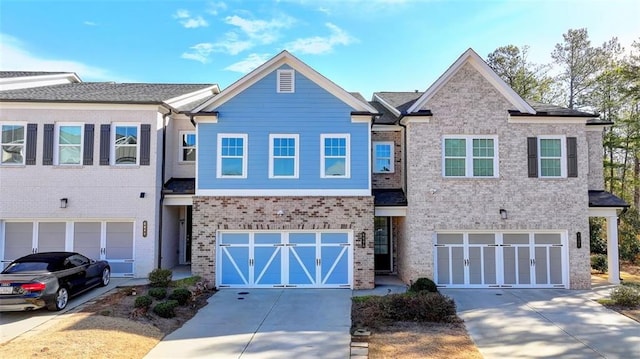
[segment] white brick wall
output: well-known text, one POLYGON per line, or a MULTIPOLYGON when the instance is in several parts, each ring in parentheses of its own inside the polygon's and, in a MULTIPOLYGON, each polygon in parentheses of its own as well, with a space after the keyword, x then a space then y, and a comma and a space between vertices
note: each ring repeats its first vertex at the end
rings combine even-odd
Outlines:
POLYGON ((38 124, 38 140, 36 166, 0 167, 0 220, 128 220, 135 221, 135 276, 144 277, 155 267, 157 212, 160 191, 159 162, 160 158, 156 156, 159 135, 158 124, 160 117, 155 107, 149 106, 145 109, 138 106, 133 109, 128 108, 93 110, 85 105, 75 108, 56 109, 56 107, 44 109, 32 108, 21 109, 4 106, 0 110, 0 121, 21 121, 38 124), (94 164, 90 166, 42 166, 43 138, 43 123, 76 122, 95 123, 94 140, 94 164), (151 123, 151 165, 130 167, 99 166, 100 138, 100 125, 113 122, 151 123), (142 237, 142 223, 145 219, 148 223, 147 237, 142 237), (60 198, 68 198, 68 208, 60 208, 60 198), (140 198, 140 192, 145 192, 145 198, 140 198))
POLYGON ((588 288, 590 284, 589 246, 585 244, 584 238, 588 238, 588 209, 587 176, 589 172, 587 142, 584 124, 520 124, 508 123, 508 110, 513 107, 468 63, 424 106, 434 113, 429 123, 410 123, 407 128, 407 152, 421 156, 410 156, 407 172, 408 212, 406 222, 406 237, 398 243, 399 275, 406 282, 425 276, 434 278, 433 233, 439 230, 507 230, 551 229, 569 231, 570 288, 588 288), (442 136, 454 134, 476 135, 483 134, 499 136, 499 179, 455 179, 442 177, 442 136), (577 137, 579 178, 549 179, 527 178, 527 137, 540 135, 561 135, 577 137), (576 232, 583 232, 583 248, 577 249, 575 243, 576 232), (498 213, 501 207, 508 211, 509 219, 503 221, 498 213))

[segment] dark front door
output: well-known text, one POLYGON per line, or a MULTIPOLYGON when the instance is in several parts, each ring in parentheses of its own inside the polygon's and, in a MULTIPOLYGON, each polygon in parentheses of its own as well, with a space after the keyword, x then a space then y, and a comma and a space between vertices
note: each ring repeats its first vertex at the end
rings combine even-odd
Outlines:
POLYGON ((376 271, 391 271, 391 234, 390 217, 374 217, 374 246, 375 262, 374 266, 376 271))

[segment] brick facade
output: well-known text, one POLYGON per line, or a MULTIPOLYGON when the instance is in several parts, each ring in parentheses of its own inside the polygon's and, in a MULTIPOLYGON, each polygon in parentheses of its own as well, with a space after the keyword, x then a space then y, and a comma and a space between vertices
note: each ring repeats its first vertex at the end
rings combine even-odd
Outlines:
POLYGON ((407 170, 407 184, 408 206, 405 235, 398 243, 399 276, 407 283, 422 276, 433 278, 434 268, 433 237, 438 230, 486 230, 491 231, 514 230, 555 230, 568 233, 569 284, 572 289, 590 288, 589 240, 583 240, 583 248, 576 248, 576 233, 581 232, 586 239, 589 232, 588 220, 587 175, 589 171, 589 162, 584 124, 559 123, 555 124, 508 123, 508 111, 513 107, 471 64, 466 64, 436 93, 425 107, 431 110, 433 115, 429 122, 410 123, 407 127, 407 152, 421 156, 411 156, 407 170), (444 178, 442 174, 442 136, 455 134, 468 135, 496 135, 498 139, 499 177, 486 179, 460 178, 444 178), (527 137, 540 135, 561 135, 577 137, 578 149, 578 168, 579 177, 555 179, 529 178, 527 170, 527 137), (498 213, 501 208, 507 209, 509 218, 503 221, 498 213))
POLYGON ((214 281, 216 268, 216 234, 218 230, 349 230, 356 234, 365 231, 367 240, 366 248, 361 248, 354 243, 353 264, 353 285, 355 289, 366 289, 374 287, 373 218, 373 197, 368 196, 350 197, 220 197, 194 196, 193 203, 192 273, 214 281), (284 211, 284 216, 277 216, 278 211, 284 211))
POLYGON ((371 136, 372 138, 372 142, 381 141, 394 142, 394 173, 372 173, 372 188, 377 189, 386 189, 403 188, 403 153, 402 149, 403 145, 402 131, 373 131, 371 136))

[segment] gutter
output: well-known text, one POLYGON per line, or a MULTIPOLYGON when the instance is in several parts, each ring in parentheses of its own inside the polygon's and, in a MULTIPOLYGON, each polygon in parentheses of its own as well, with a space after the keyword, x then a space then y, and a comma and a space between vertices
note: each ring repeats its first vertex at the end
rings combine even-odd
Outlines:
POLYGON ((167 118, 173 113, 173 109, 167 106, 162 107, 168 108, 169 112, 163 115, 162 151, 161 172, 161 188, 159 202, 159 215, 158 220, 159 224, 158 239, 158 257, 157 268, 161 269, 162 257, 163 225, 163 214, 164 210, 163 205, 165 196, 164 189, 165 180, 166 154, 166 142, 167 122, 167 118))

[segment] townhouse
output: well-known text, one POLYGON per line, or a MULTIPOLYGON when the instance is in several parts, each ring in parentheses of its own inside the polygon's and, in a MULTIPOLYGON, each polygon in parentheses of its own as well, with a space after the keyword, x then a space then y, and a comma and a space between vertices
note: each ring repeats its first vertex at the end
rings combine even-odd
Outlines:
POLYGON ((184 85, 83 83, 72 73, 4 73, 0 80, 0 123, 2 134, 2 161, 0 168, 0 256, 5 262, 27 252, 59 249, 76 250, 115 263, 114 275, 144 276, 153 268, 189 264, 193 273, 213 280, 218 287, 372 288, 376 275, 395 274, 408 284, 420 277, 430 277, 443 287, 590 288, 588 217, 607 217, 611 282, 618 281, 616 215, 628 205, 603 189, 602 130, 611 123, 600 122, 595 114, 526 101, 510 89, 472 49, 467 50, 424 92, 376 92, 370 101, 344 90, 285 50, 222 91, 214 85, 184 85))

